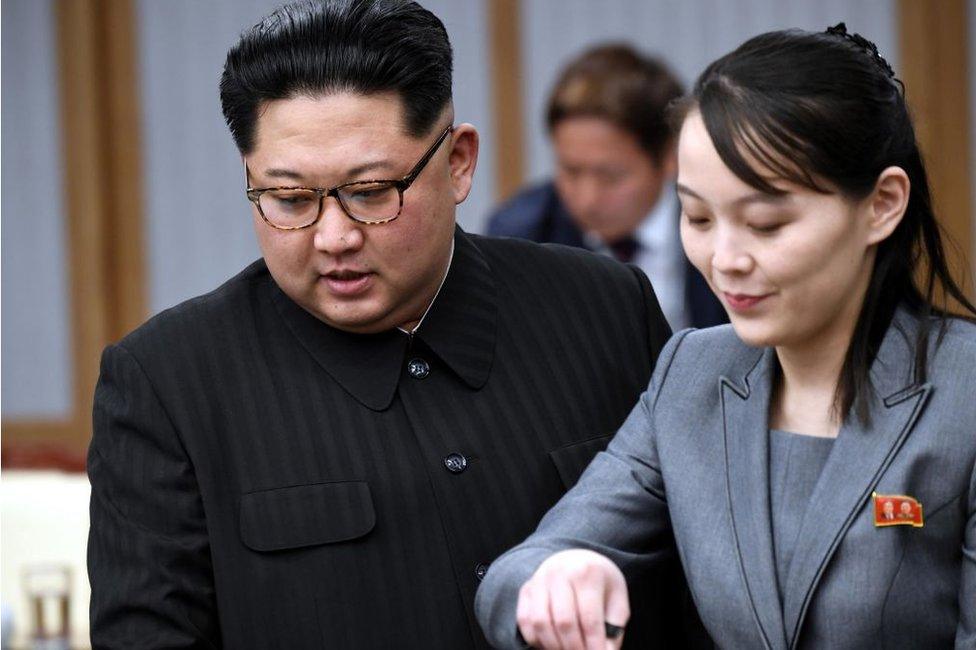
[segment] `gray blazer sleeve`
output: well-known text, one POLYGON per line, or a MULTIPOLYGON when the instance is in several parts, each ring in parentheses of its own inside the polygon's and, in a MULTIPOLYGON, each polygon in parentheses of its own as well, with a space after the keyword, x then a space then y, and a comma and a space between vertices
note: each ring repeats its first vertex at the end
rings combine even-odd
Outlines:
POLYGON ((968 518, 965 525, 962 553, 962 572, 959 595, 959 621, 956 634, 955 647, 959 649, 976 647, 976 465, 974 465, 968 496, 968 518))
POLYGON ((665 491, 657 456, 653 418, 657 395, 682 340, 690 329, 673 336, 661 353, 650 384, 606 450, 595 457, 578 482, 544 517, 533 534, 493 562, 476 596, 476 613, 490 643, 499 648, 519 648, 515 615, 519 590, 546 558, 558 551, 574 548, 587 548, 605 555, 617 564, 629 579, 671 554, 672 538, 665 491))

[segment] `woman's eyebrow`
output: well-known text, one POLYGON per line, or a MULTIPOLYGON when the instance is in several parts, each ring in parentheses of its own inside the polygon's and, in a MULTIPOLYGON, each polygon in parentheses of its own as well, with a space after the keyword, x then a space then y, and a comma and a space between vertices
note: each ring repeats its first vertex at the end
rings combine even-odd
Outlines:
POLYGON ((676 190, 678 194, 683 194, 699 200, 704 201, 704 199, 697 193, 688 187, 684 185, 677 181, 676 186, 676 190))
MULTIPOLYGON (((740 208, 750 204, 761 203, 779 205, 789 202, 791 198, 791 194, 787 193, 779 194, 773 194, 757 191, 735 199, 731 204, 733 207, 740 208)), ((707 203, 707 201, 702 196, 687 186, 680 183, 676 183, 676 192, 707 203)))
POLYGON ((771 194, 757 191, 739 198, 733 201, 732 206, 739 208, 753 204, 760 204, 781 205, 790 201, 791 197, 790 193, 776 194, 771 194))

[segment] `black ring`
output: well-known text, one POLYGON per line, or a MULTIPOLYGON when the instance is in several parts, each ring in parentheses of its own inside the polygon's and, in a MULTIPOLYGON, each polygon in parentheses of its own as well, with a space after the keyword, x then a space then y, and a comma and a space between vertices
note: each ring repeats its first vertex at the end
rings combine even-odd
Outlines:
POLYGON ((610 639, 614 639, 619 637, 624 631, 624 627, 615 625, 609 623, 605 623, 605 632, 606 638, 610 639))
MULTIPOLYGON (((605 635, 607 639, 614 639, 619 637, 624 631, 624 627, 611 624, 605 622, 605 635)), ((523 648, 529 648, 520 630, 516 629, 516 638, 518 643, 520 643, 523 648)))

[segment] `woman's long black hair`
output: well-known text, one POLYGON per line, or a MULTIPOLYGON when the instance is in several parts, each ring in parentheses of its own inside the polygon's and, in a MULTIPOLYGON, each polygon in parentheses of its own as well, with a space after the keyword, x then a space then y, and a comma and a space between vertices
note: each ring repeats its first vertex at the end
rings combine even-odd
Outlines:
POLYGON ((841 372, 835 400, 835 411, 842 416, 854 409, 861 422, 869 421, 870 367, 897 308, 902 305, 918 317, 920 325, 916 342, 915 381, 925 382, 929 339, 935 319, 942 335, 949 315, 946 298, 953 297, 973 319, 976 309, 950 274, 938 222, 933 212, 929 184, 901 84, 873 44, 857 34, 848 34, 843 23, 820 34, 794 30, 771 32, 754 37, 729 54, 715 61, 703 72, 680 113, 697 109, 724 164, 740 179, 757 190, 773 194, 783 193, 765 180, 750 159, 785 179, 820 192, 838 191, 856 201, 871 194, 882 171, 892 165, 904 169, 912 184, 906 213, 894 232, 879 245, 871 279, 841 372))

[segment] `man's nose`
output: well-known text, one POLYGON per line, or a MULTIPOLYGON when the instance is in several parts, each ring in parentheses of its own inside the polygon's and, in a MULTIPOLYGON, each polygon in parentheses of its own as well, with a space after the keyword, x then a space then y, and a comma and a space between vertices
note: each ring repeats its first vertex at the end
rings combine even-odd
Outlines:
POLYGON ((574 207, 580 214, 580 216, 588 216, 598 212, 602 203, 602 189, 599 183, 594 179, 582 176, 574 183, 573 192, 573 199, 574 207))
POLYGON ((348 216, 336 198, 327 196, 323 200, 322 213, 318 222, 313 226, 315 230, 314 245, 317 250, 336 256, 357 250, 362 247, 364 236, 362 230, 363 226, 348 216))

